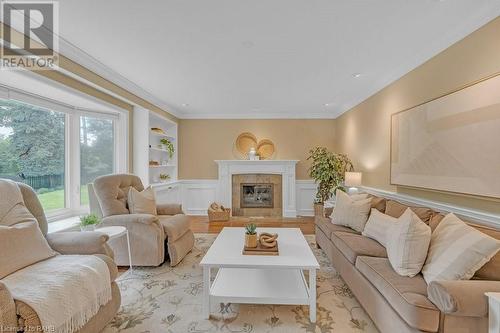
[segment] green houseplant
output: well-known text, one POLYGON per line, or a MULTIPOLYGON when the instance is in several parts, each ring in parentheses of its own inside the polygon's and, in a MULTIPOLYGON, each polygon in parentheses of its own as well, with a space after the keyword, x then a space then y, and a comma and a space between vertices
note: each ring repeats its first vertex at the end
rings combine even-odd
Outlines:
POLYGON ((165 182, 169 180, 171 178, 170 175, 164 173, 160 173, 159 176, 160 181, 165 182))
POLYGON ((337 189, 342 188, 346 171, 353 171, 353 164, 346 154, 342 154, 332 153, 324 147, 315 147, 309 151, 310 155, 307 159, 311 161, 311 165, 309 169, 309 176, 314 180, 317 185, 317 191, 314 203, 315 203, 315 215, 319 214, 322 215, 324 202, 331 198, 337 189))
POLYGON ((257 226, 253 223, 252 223, 245 225, 245 246, 250 248, 254 248, 257 247, 257 234, 256 230, 257 226))
POLYGON ((80 218, 80 227, 82 231, 94 231, 96 226, 100 223, 100 220, 97 215, 93 214, 88 214, 90 215, 82 216, 80 218))
POLYGON ((170 140, 166 138, 162 138, 160 141, 160 143, 164 145, 166 150, 168 151, 169 157, 170 158, 172 158, 175 151, 174 145, 173 144, 170 140))

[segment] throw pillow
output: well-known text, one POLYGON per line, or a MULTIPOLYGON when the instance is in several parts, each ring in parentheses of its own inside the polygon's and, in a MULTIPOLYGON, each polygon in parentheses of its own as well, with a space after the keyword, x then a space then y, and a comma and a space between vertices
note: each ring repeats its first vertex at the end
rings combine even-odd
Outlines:
POLYGON ((370 196, 366 193, 362 193, 358 194, 354 194, 350 195, 350 198, 355 201, 367 199, 370 196))
POLYGON ((130 189, 128 195, 128 204, 129 210, 131 214, 146 214, 157 215, 157 210, 156 206, 155 193, 153 188, 150 185, 149 187, 140 192, 132 186, 130 189))
POLYGON ((331 216, 333 224, 345 226, 349 227, 359 232, 362 232, 367 221, 371 206, 371 198, 358 200, 354 200, 344 192, 339 190, 336 195, 336 199, 335 208, 331 216))
POLYGON ((431 237, 431 228, 423 222, 409 207, 393 226, 388 230, 387 237, 386 248, 389 261, 394 269, 399 275, 412 277, 418 274, 421 270, 425 262, 431 237))
POLYGON ((0 279, 18 270, 56 255, 57 253, 50 248, 37 223, 33 217, 33 221, 29 222, 18 223, 11 226, 0 226, 0 279))
POLYGON ((386 239, 388 230, 396 223, 398 222, 398 219, 382 213, 378 210, 372 207, 371 211, 370 216, 368 220, 362 233, 363 236, 371 238, 377 241, 386 247, 386 239))
POLYGON ((500 241, 483 233, 468 225, 457 217, 452 212, 443 218, 432 234, 428 257, 422 271, 425 280, 428 284, 432 281, 441 280, 468 280, 500 250, 500 241))

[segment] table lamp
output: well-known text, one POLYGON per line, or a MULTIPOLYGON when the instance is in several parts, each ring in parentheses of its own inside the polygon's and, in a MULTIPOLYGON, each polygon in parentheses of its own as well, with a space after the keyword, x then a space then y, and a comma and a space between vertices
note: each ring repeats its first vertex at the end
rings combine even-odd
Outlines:
POLYGON ((362 173, 360 172, 346 172, 345 174, 345 178, 344 185, 349 188, 348 189, 348 193, 350 194, 354 194, 358 192, 358 187, 361 186, 362 180, 362 173))

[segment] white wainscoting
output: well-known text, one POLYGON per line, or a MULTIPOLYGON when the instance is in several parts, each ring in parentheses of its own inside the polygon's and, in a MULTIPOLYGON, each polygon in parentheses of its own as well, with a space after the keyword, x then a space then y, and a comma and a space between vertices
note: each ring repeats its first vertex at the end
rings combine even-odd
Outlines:
POLYGON ((368 193, 379 196, 399 201, 403 203, 427 207, 439 212, 446 213, 452 212, 458 216, 475 223, 492 227, 498 229, 500 228, 500 215, 493 214, 481 211, 469 209, 444 203, 432 201, 398 193, 369 187, 362 187, 362 190, 368 193))
POLYGON ((182 188, 182 194, 181 196, 183 209, 187 215, 207 215, 207 209, 211 203, 216 201, 218 181, 216 180, 196 180, 181 180, 182 188))
POLYGON ((316 185, 313 180, 296 180, 296 189, 297 211, 297 216, 314 216, 314 207, 313 209, 315 194, 316 196, 316 185))
MULTIPOLYGON (((191 179, 187 180, 180 180, 174 183, 156 188, 157 200, 163 203, 169 202, 174 203, 181 203, 186 214, 191 215, 207 215, 207 209, 211 202, 217 201, 218 180, 191 179)), ((312 180, 296 180, 297 215, 302 216, 314 216, 313 203, 316 187, 312 180)))

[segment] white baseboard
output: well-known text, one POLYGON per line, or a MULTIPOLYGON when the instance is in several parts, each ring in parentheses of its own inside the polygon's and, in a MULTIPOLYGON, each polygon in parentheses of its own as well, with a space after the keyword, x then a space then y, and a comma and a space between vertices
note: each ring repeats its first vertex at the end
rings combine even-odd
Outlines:
POLYGON ((490 213, 461 207, 439 202, 432 201, 394 192, 368 187, 362 187, 362 189, 368 193, 379 196, 399 201, 403 203, 427 207, 439 212, 448 213, 452 212, 458 216, 475 223, 499 229, 500 227, 500 215, 490 213))

